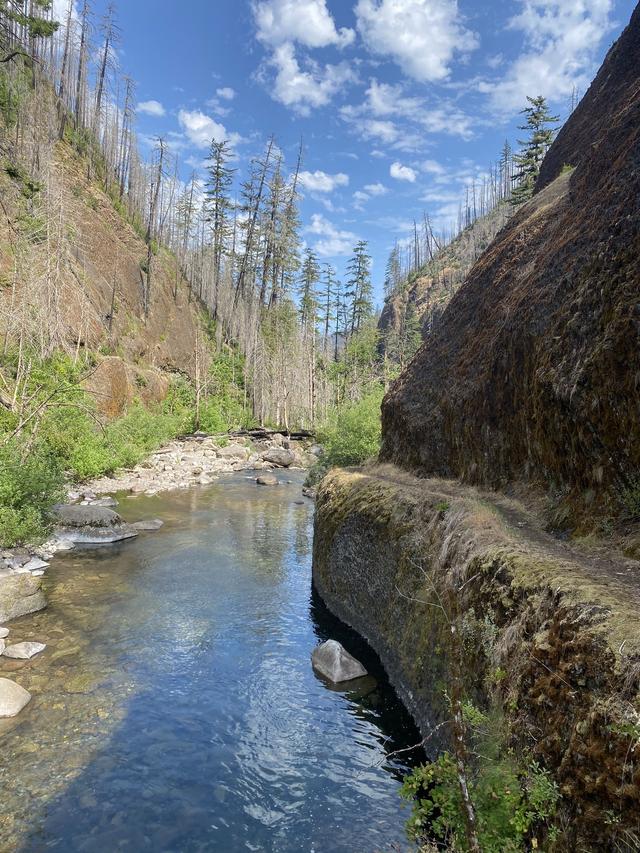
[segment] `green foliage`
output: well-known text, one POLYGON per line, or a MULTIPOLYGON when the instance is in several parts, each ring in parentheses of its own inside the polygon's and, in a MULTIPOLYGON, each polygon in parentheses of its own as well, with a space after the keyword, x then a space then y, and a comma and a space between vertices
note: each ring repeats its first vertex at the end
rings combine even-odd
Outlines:
POLYGON ((5 165, 4 169, 9 177, 20 185, 22 195, 28 200, 32 200, 42 191, 42 184, 30 177, 26 170, 20 164, 9 162, 5 165))
MULTIPOLYGON (((504 745, 500 729, 500 719, 485 715, 470 703, 463 703, 463 714, 476 759, 467 766, 470 793, 476 812, 480 847, 484 853, 515 853, 528 849, 535 832, 543 830, 554 815, 560 794, 549 773, 534 761, 521 768, 504 745)), ((408 835, 414 840, 437 839, 460 851, 467 851, 463 801, 460 791, 457 768, 454 757, 446 752, 433 763, 416 768, 405 780, 401 795, 412 804, 412 814, 407 824, 408 835)))
POLYGON ((620 495, 620 500, 626 516, 633 520, 640 519, 640 477, 634 477, 626 487, 621 490, 620 495))
POLYGON ((10 547, 17 544, 43 540, 48 529, 47 509, 63 496, 63 473, 59 465, 41 450, 35 450, 19 441, 13 440, 0 449, 0 544, 10 547))
POLYGON ((521 152, 513 158, 517 169, 514 179, 517 183, 510 198, 513 205, 521 204, 532 197, 541 166, 545 156, 554 139, 556 131, 552 126, 558 123, 559 117, 551 115, 545 98, 541 96, 533 98, 527 96, 528 105, 522 112, 526 117, 526 124, 519 129, 528 131, 529 137, 525 140, 520 140, 521 152))
POLYGON ((359 465, 379 452, 381 433, 380 409, 384 392, 381 386, 376 386, 367 393, 358 402, 344 406, 336 412, 328 424, 319 431, 318 437, 325 450, 325 461, 327 465, 346 466, 359 465))

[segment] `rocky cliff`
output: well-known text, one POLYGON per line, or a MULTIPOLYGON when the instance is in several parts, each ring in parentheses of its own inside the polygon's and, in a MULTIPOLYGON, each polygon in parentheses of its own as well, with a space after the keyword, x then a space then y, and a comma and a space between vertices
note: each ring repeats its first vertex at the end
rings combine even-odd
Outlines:
POLYGON ((640 26, 640 12, 637 8, 627 29, 610 52, 600 73, 547 155, 536 196, 522 208, 481 257, 411 365, 391 389, 383 405, 383 459, 425 475, 457 476, 472 483, 501 487, 518 480, 542 484, 566 501, 573 513, 619 514, 618 495, 636 484, 640 468, 640 303, 640 26))
POLYGON ((380 316, 378 327, 381 333, 381 343, 384 350, 387 337, 394 331, 398 333, 408 306, 412 306, 419 321, 424 338, 435 328, 452 298, 460 287, 474 263, 504 226, 512 214, 514 208, 507 202, 502 202, 489 213, 478 219, 441 250, 419 270, 411 274, 408 279, 387 298, 380 316))
POLYGON ((446 742, 446 728, 436 728, 451 716, 447 701, 458 651, 451 639, 452 620, 459 631, 465 697, 485 708, 497 708, 504 717, 506 745, 524 766, 533 759, 551 773, 561 795, 555 826, 555 851, 636 850, 640 832, 640 767, 637 760, 640 732, 640 607, 636 562, 593 554, 548 536, 534 516, 516 502, 449 481, 419 479, 386 464, 359 471, 329 473, 319 489, 314 546, 314 583, 331 611, 369 640, 382 659, 391 680, 418 723, 433 756, 446 742))
POLYGON ((145 319, 143 307, 143 280, 148 249, 143 238, 96 179, 88 178, 88 163, 67 144, 58 143, 52 151, 41 182, 30 181, 23 170, 6 161, 0 172, 0 334, 21 323, 20 312, 47 327, 47 333, 56 346, 72 352, 79 348, 94 353, 99 362, 89 384, 101 411, 110 416, 118 415, 135 396, 149 401, 162 399, 168 387, 167 372, 190 373, 193 369, 193 344, 197 320, 197 306, 188 300, 188 287, 176 265, 175 258, 161 246, 154 258, 150 314, 145 319))

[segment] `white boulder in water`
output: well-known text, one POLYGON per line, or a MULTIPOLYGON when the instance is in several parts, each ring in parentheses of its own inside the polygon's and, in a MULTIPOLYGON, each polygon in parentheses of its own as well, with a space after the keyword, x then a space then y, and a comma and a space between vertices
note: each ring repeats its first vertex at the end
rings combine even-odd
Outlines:
POLYGON ((312 654, 312 665, 318 673, 333 683, 338 683, 366 676, 367 672, 360 662, 347 652, 341 644, 334 640, 329 640, 315 648, 312 654))
POLYGON ((41 643, 33 642, 22 642, 6 647, 3 652, 4 656, 14 659, 29 660, 46 649, 46 645, 41 643))
POLYGON ((5 678, 0 678, 0 718, 15 717, 28 704, 31 699, 31 694, 19 685, 5 678))

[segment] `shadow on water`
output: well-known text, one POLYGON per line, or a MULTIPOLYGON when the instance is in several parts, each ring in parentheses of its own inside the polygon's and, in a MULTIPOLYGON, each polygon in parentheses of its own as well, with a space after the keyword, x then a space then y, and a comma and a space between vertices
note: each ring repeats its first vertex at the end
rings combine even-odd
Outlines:
MULTIPOLYGON (((311 589, 312 505, 299 503, 299 485, 263 492, 238 479, 211 488, 157 499, 152 503, 125 501, 122 508, 126 518, 153 514, 165 519, 167 529, 116 550, 78 553, 56 563, 51 581, 52 614, 66 632, 92 638, 77 665, 102 672, 97 682, 113 702, 108 726, 98 734, 91 730, 91 718, 97 723, 95 685, 79 696, 77 705, 64 704, 65 680, 52 689, 51 708, 62 693, 66 727, 54 747, 41 746, 32 766, 48 761, 52 780, 64 773, 60 739, 73 751, 79 738, 91 743, 86 760, 46 804, 32 799, 29 826, 12 849, 28 852, 51 851, 98 853, 122 850, 186 853, 201 851, 299 851, 361 853, 407 849, 398 788, 409 763, 386 755, 420 740, 413 723, 392 690, 376 656, 363 640, 333 618, 311 589), (309 657, 314 644, 331 636, 362 660, 372 677, 346 691, 329 690, 313 673, 309 657), (80 706, 89 722, 83 727, 68 717, 80 706)), ((23 797, 30 795, 28 770, 14 778, 23 797)), ((39 725, 56 725, 47 706, 39 709, 39 725)), ((59 660, 46 672, 50 679, 63 679, 59 660)), ((3 810, 12 806, 10 796, 4 798, 3 810)))

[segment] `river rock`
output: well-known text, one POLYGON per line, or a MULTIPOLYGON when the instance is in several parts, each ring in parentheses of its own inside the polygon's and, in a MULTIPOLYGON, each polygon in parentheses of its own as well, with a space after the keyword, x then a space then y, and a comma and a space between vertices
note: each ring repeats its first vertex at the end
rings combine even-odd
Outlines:
POLYGON ((49 563, 39 558, 34 556, 22 567, 31 572, 39 571, 45 569, 49 567, 49 563))
POLYGON ((144 520, 131 524, 130 527, 137 531, 156 531, 160 529, 164 524, 163 520, 157 519, 152 519, 148 520, 144 520))
POLYGON ((10 634, 9 629, 4 627, 0 627, 0 639, 4 639, 10 634))
POLYGON ((329 640, 314 649, 312 655, 312 665, 318 673, 333 683, 338 683, 366 676, 367 672, 360 662, 347 652, 341 644, 334 640, 329 640))
POLYGON ((14 717, 21 712, 31 699, 31 694, 19 685, 5 678, 0 678, 0 718, 14 717))
POLYGON ((46 645, 41 643, 33 642, 24 642, 8 646, 4 649, 3 654, 6 657, 19 660, 29 660, 46 649, 46 645))
POLYGON ((14 574, 0 577, 0 622, 7 622, 11 620, 43 609, 46 605, 46 600, 41 588, 42 579, 27 572, 19 574, 14 574))
POLYGON ((246 447, 236 444, 218 449, 218 457, 222 459, 232 460, 237 459, 247 459, 249 453, 246 447))
POLYGON ((109 508, 113 508, 118 505, 118 501, 112 497, 108 496, 106 497, 98 498, 91 501, 90 505, 95 506, 109 508))
POLYGON ((107 544, 134 537, 138 534, 131 526, 125 524, 119 514, 109 508, 96 506, 63 505, 54 508, 54 514, 60 526, 57 531, 59 536, 75 543, 94 544, 107 544))
POLYGON ((274 475, 264 474, 266 475, 261 475, 256 479, 256 483, 261 486, 278 486, 279 484, 278 478, 274 475))
POLYGON ((295 461, 295 457, 294 453, 283 448, 270 448, 267 452, 263 453, 262 458, 264 461, 272 464, 278 467, 287 468, 291 466, 295 461))

